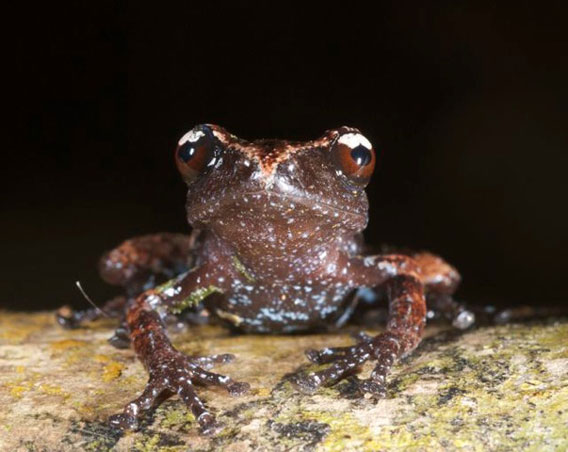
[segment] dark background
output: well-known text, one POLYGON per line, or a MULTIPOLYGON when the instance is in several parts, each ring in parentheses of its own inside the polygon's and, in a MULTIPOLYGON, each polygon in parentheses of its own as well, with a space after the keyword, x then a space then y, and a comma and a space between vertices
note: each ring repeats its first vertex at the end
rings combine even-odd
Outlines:
POLYGON ((350 2, 308 10, 307 4, 282 6, 271 2, 247 6, 213 4, 165 9, 124 3, 29 6, 6 14, 3 62, 9 119, 4 137, 3 159, 1 306, 17 309, 48 309, 67 303, 85 305, 73 282, 78 278, 97 303, 112 293, 96 276, 95 263, 102 251, 133 235, 159 231, 185 231, 184 188, 173 163, 173 149, 178 138, 196 123, 214 122, 245 138, 275 137, 306 140, 317 137, 326 129, 346 124, 359 127, 382 153, 380 167, 368 189, 371 205, 367 241, 434 250, 455 264, 465 277, 460 296, 473 303, 534 304, 565 303, 567 237, 567 50, 566 16, 558 3, 516 1, 511 7, 455 1, 431 3, 428 7, 399 2, 374 2, 373 9, 350 2))

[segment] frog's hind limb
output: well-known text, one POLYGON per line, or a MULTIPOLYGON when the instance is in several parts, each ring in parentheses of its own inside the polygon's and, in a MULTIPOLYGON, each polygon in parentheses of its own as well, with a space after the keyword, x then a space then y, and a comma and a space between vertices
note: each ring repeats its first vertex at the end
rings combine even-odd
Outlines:
POLYGON ((425 287, 427 306, 430 312, 435 316, 440 315, 449 321, 455 328, 464 330, 472 326, 475 321, 475 314, 463 304, 456 301, 453 296, 461 280, 461 276, 455 268, 440 257, 428 252, 411 253, 410 255, 417 264, 419 273, 425 287))
MULTIPOLYGON (((418 266, 419 272, 424 285, 427 307, 427 317, 429 321, 433 319, 444 319, 452 324, 457 329, 464 330, 473 325, 478 319, 473 309, 454 299, 453 295, 460 281, 460 276, 456 269, 439 257, 427 252, 406 252, 400 253, 414 258, 418 266)), ((372 289, 367 288, 357 291, 353 305, 359 305, 355 312, 354 322, 359 325, 363 325, 372 327, 388 319, 388 308, 378 305, 378 301, 382 302, 386 297, 384 288, 378 288, 372 289)))
POLYGON ((62 327, 70 329, 77 328, 84 322, 96 320, 105 315, 114 318, 121 318, 121 322, 110 342, 120 348, 128 347, 128 340, 124 316, 127 303, 133 299, 142 292, 155 286, 158 278, 172 278, 188 269, 195 262, 195 253, 199 246, 199 231, 195 230, 190 235, 167 233, 160 233, 136 237, 125 241, 114 249, 104 254, 99 261, 99 273, 106 282, 123 288, 125 295, 116 297, 108 301, 101 307, 94 307, 83 310, 73 310, 67 306, 60 308, 56 314, 57 321, 62 327))
POLYGON ((99 262, 99 271, 103 280, 112 285, 123 287, 129 296, 134 297, 144 291, 154 287, 156 277, 160 276, 166 279, 170 279, 187 270, 193 265, 195 251, 199 246, 198 231, 194 231, 191 235, 168 233, 160 233, 136 237, 124 242, 116 248, 103 255, 99 262))

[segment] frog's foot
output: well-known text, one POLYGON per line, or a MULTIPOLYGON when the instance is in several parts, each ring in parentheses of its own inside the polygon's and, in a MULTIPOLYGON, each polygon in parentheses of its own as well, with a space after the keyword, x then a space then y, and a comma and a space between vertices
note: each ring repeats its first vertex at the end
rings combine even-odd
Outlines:
POLYGON ((369 360, 376 360, 377 364, 369 379, 359 381, 359 388, 362 394, 369 393, 375 397, 384 397, 386 393, 386 377, 399 354, 401 348, 400 339, 395 334, 387 332, 374 337, 361 333, 356 337, 360 340, 356 345, 348 347, 325 348, 321 350, 307 350, 306 354, 309 360, 318 364, 332 363, 329 367, 321 371, 298 375, 293 378, 293 383, 303 392, 312 393, 321 386, 328 386, 350 375, 358 370, 362 364, 369 360))
POLYGON ((466 305, 455 300, 452 295, 446 294, 431 293, 426 296, 428 309, 427 318, 430 320, 440 317, 444 318, 451 323, 453 327, 461 330, 465 330, 472 326, 475 323, 476 317, 474 312, 466 307, 466 305))
POLYGON ((80 327, 83 322, 96 320, 102 316, 97 310, 92 308, 84 310, 75 310, 66 304, 58 309, 55 314, 56 320, 59 325, 66 329, 76 329, 80 327))
POLYGON ((125 349, 129 348, 131 343, 128 327, 124 318, 121 322, 120 326, 116 328, 113 335, 107 341, 117 349, 125 349))
POLYGON ((159 405, 163 400, 177 393, 191 410, 200 426, 201 431, 205 434, 212 434, 217 432, 222 428, 216 421, 214 416, 206 408, 198 396, 195 389, 196 384, 206 386, 214 385, 223 387, 232 395, 236 396, 245 393, 251 387, 246 383, 234 381, 229 377, 206 371, 216 364, 228 363, 234 359, 233 355, 226 354, 201 357, 189 357, 179 352, 173 350, 165 354, 162 354, 149 364, 150 378, 141 396, 129 403, 124 409, 123 413, 111 416, 109 421, 112 426, 122 429, 136 430, 143 415, 159 405))
POLYGON ((56 311, 56 319, 59 325, 66 329, 75 329, 80 327, 84 322, 93 321, 105 316, 113 318, 119 317, 123 314, 127 299, 123 296, 118 296, 107 301, 102 308, 91 308, 83 310, 75 310, 68 306, 63 306, 56 311))

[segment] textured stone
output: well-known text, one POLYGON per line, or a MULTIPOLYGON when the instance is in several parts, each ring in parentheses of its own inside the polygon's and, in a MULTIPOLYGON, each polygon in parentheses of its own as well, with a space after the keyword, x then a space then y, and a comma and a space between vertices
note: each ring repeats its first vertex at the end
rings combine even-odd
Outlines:
MULTIPOLYGON (((55 324, 53 313, 22 314, 1 312, 0 323, 0 450, 167 450, 363 450, 568 450, 568 322, 563 321, 473 329, 465 333, 429 328, 428 337, 414 353, 396 366, 390 379, 388 398, 377 401, 357 397, 353 378, 309 396, 296 392, 286 378, 293 371, 317 367, 308 364, 303 354, 303 349, 351 343, 348 333, 288 336, 235 336, 220 327, 208 326, 196 327, 172 334, 174 343, 187 354, 234 353, 238 360, 215 369, 252 385, 251 393, 235 399, 220 389, 200 388, 199 393, 226 428, 214 437, 199 436, 192 415, 176 397, 165 402, 138 432, 124 434, 108 427, 104 421, 142 390, 147 375, 131 350, 117 350, 107 343, 114 323, 102 320, 75 331, 64 331, 55 324)), ((373 365, 366 365, 362 373, 368 373, 373 365)))

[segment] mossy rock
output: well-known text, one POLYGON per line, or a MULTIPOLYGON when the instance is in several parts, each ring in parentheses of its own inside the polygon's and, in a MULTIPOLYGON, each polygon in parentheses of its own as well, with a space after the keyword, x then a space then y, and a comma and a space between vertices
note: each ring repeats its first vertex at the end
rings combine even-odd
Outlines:
MULTIPOLYGON (((117 350, 106 342, 115 324, 105 320, 69 332, 55 325, 53 312, 29 314, 1 312, 0 325, 0 450, 60 451, 73 450, 175 451, 190 450, 389 450, 507 450, 568 451, 568 322, 561 321, 479 328, 463 333, 429 327, 427 338, 413 354, 397 365, 391 376, 387 398, 378 401, 358 397, 353 378, 309 396, 295 391, 288 380, 290 373, 310 368, 303 354, 303 349, 351 343, 348 333, 286 336, 234 335, 219 327, 201 326, 172 334, 173 342, 187 354, 234 353, 238 360, 218 367, 219 371, 251 384, 252 390, 244 396, 235 398, 218 389, 200 388, 199 393, 225 426, 224 430, 212 437, 199 436, 193 416, 177 398, 168 399, 145 423, 139 432, 125 433, 111 429, 104 421, 140 392, 146 381, 146 373, 131 350, 117 350)), ((363 368, 364 375, 372 369, 371 364, 363 368)))

